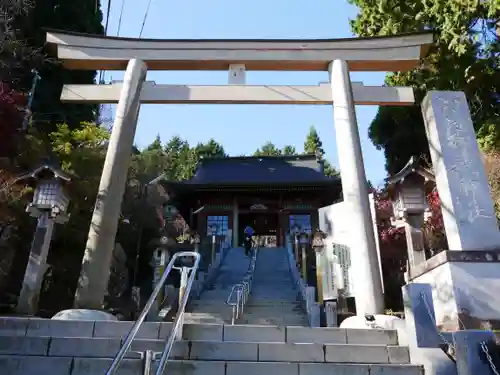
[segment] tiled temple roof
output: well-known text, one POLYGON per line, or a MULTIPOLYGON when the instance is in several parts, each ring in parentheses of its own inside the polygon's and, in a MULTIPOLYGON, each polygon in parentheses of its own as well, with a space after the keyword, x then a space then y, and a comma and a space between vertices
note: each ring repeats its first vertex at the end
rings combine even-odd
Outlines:
POLYGON ((267 185, 272 184, 297 184, 332 183, 341 181, 338 177, 328 177, 323 174, 321 165, 314 155, 301 155, 299 156, 272 156, 250 157, 235 157, 204 159, 198 164, 194 177, 185 183, 191 185, 254 185, 263 184, 267 185))

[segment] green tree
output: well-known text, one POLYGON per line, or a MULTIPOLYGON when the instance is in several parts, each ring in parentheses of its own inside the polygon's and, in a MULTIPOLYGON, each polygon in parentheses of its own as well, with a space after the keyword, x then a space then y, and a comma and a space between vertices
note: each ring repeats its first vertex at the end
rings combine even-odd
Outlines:
POLYGON ((338 175, 338 173, 332 165, 324 158, 325 154, 323 147, 322 142, 319 136, 315 127, 311 125, 309 132, 306 137, 304 144, 304 154, 313 154, 317 156, 323 162, 324 168, 324 174, 330 177, 338 175))
POLYGON ((168 160, 159 135, 158 135, 154 141, 143 150, 133 154, 131 166, 129 172, 129 182, 131 181, 138 186, 146 184, 165 172, 168 167, 168 160))
MULTIPOLYGON (((499 147, 500 108, 498 94, 500 82, 500 47, 499 36, 495 29, 500 13, 500 3, 496 1, 463 1, 447 0, 436 2, 427 1, 401 2, 397 0, 387 0, 376 2, 368 0, 349 0, 359 8, 358 16, 351 23, 354 33, 360 36, 391 35, 400 33, 422 31, 431 29, 435 31, 436 42, 431 48, 421 67, 410 72, 389 74, 386 79, 386 84, 393 85, 413 86, 416 91, 416 99, 419 104, 427 90, 460 90, 466 93, 480 144, 486 148, 493 149, 499 147)), ((393 173, 401 169, 411 156, 429 153, 425 134, 422 116, 418 106, 401 108, 391 108, 381 107, 378 114, 370 126, 369 136, 376 147, 385 151, 387 172, 393 173)))
POLYGON ((193 151, 195 152, 197 159, 204 158, 210 158, 225 157, 226 155, 225 151, 222 145, 217 142, 213 139, 210 139, 208 143, 199 143, 194 147, 193 151))
POLYGON ((199 143, 195 146, 191 147, 188 142, 177 136, 173 137, 163 146, 159 135, 153 142, 143 150, 134 155, 131 171, 129 174, 130 178, 136 179, 140 180, 142 184, 146 183, 163 174, 165 179, 174 181, 191 179, 193 177, 197 163, 203 158, 213 158, 226 156, 223 146, 211 138, 207 143, 199 143))
MULTIPOLYGON (((33 104, 33 123, 37 128, 49 133, 56 130, 56 124, 64 122, 71 128, 78 128, 81 123, 86 121, 91 122, 96 121, 98 114, 98 106, 94 105, 61 103, 60 96, 63 84, 90 84, 95 82, 96 71, 89 71, 67 70, 55 59, 51 59, 35 66, 26 63, 20 70, 21 83, 25 90, 29 89, 32 79, 31 68, 36 67, 39 71, 42 79, 38 84, 33 104)), ((33 9, 20 15, 15 22, 15 26, 19 31, 19 38, 25 42, 27 47, 37 50, 44 48, 46 37, 46 29, 53 29, 94 34, 103 34, 102 15, 99 0, 80 0, 70 1, 62 0, 44 1, 38 0, 33 2, 33 9)))
POLYGON ((189 144, 178 136, 175 136, 163 147, 166 155, 168 168, 165 171, 165 177, 169 180, 183 180, 188 178, 192 168, 192 157, 189 144))
MULTIPOLYGON (((56 226, 48 260, 49 268, 40 302, 40 308, 45 311, 44 316, 48 316, 62 309, 71 307, 77 280, 79 273, 91 218, 100 180, 109 134, 106 130, 94 124, 82 124, 78 129, 72 129, 66 124, 59 124, 55 131, 47 135, 33 129, 26 135, 27 146, 16 159, 16 163, 23 165, 39 161, 46 155, 47 140, 52 154, 60 163, 63 169, 74 175, 69 191, 70 204, 68 210, 71 218, 66 224, 56 226)), ((16 255, 10 270, 10 282, 3 291, 17 295, 19 286, 19 280, 23 277, 30 245, 34 220, 25 214, 17 213, 16 218, 18 223, 12 236, 8 242, 7 247, 15 247, 16 255), (22 241, 16 241, 21 235, 22 241)), ((29 200, 32 192, 28 189, 18 196, 18 207, 25 207, 29 200)))
POLYGON ((27 44, 18 26, 19 20, 29 15, 33 9, 33 3, 28 1, 2 1, 0 4, 0 82, 7 83, 11 88, 16 90, 27 89, 27 87, 22 85, 22 80, 26 78, 27 73, 33 68, 38 67, 43 62, 44 58, 40 50, 27 44))
POLYGON ((320 156, 321 158, 323 157, 325 153, 322 147, 323 147, 322 143, 315 127, 311 126, 305 140, 304 145, 304 153, 309 154, 314 154, 320 156))
POLYGON ((219 158, 227 156, 224 149, 222 145, 217 142, 213 139, 211 139, 206 143, 198 143, 194 148, 190 148, 188 158, 188 163, 186 167, 186 172, 183 179, 189 179, 193 177, 196 169, 196 166, 201 159, 206 158, 219 158))
POLYGON ((324 166, 324 172, 325 176, 331 177, 338 176, 340 175, 338 171, 328 162, 329 161, 325 159, 323 160, 324 166))
POLYGON ((275 146, 271 141, 267 141, 262 147, 258 149, 254 152, 254 156, 278 156, 282 155, 282 151, 275 146))
POLYGON ((297 155, 297 152, 294 146, 290 145, 285 145, 281 152, 282 155, 289 156, 297 155))
MULTIPOLYGON (((0 1, 0 102, 29 93, 33 79, 32 69, 37 69, 42 77, 37 87, 32 110, 32 120, 34 125, 27 134, 20 132, 11 132, 1 124, 2 142, 8 142, 16 147, 2 148, 4 158, 0 162, 2 180, 7 180, 37 166, 48 153, 59 157, 64 168, 74 170, 79 176, 72 186, 70 211, 72 215, 69 223, 56 229, 49 258, 50 270, 55 272, 56 284, 70 289, 55 294, 55 311, 71 306, 72 293, 66 293, 71 289, 73 281, 65 279, 69 274, 78 276, 90 218, 96 195, 106 148, 106 141, 101 139, 103 129, 84 122, 96 120, 96 106, 62 104, 60 100, 62 85, 66 83, 94 83, 95 71, 67 71, 53 58, 49 59, 41 52, 45 44, 45 28, 102 34, 100 2, 95 0, 78 0, 71 2, 61 0, 47 1, 38 0, 34 1, 0 1), (66 276, 58 279, 57 274, 66 276), (58 125, 66 121, 67 125, 58 125)), ((0 211, 0 223, 14 218, 14 225, 8 225, 9 235, 2 238, 2 248, 15 250, 15 255, 9 268, 9 281, 0 286, 2 294, 16 296, 26 267, 34 223, 22 209, 30 199, 26 191, 12 187, 2 192, 0 206, 10 209, 0 211)), ((11 101, 19 115, 6 118, 6 106, 0 105, 0 116, 10 129, 18 130, 25 113, 26 100, 11 101)))

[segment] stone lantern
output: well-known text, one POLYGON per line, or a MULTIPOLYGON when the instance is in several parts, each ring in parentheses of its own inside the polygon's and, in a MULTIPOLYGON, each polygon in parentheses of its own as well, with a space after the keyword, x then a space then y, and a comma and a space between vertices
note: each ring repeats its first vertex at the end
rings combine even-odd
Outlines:
POLYGON ((300 266, 302 273, 302 277, 305 283, 307 283, 307 256, 308 238, 308 234, 305 232, 301 232, 298 236, 300 249, 301 267, 300 266))
POLYGON ((214 264, 216 255, 216 244, 217 238, 218 226, 214 224, 209 227, 211 236, 212 238, 211 259, 211 264, 214 264))
MULTIPOLYGON (((176 241, 171 237, 165 228, 161 228, 157 237, 150 242, 150 245, 153 249, 153 255, 151 260, 153 268, 153 276, 152 291, 155 288, 163 276, 166 269, 170 261, 174 246, 176 245, 176 241)), ((160 291, 160 292, 152 307, 151 311, 148 315, 148 319, 156 320, 160 313, 162 302, 166 295, 166 287, 160 291)))
POLYGON ((192 242, 194 246, 194 250, 195 252, 199 252, 200 242, 201 244, 201 238, 199 234, 200 233, 194 232, 194 234, 192 238, 192 242))
POLYGON ((314 251, 316 258, 316 270, 317 286, 318 302, 323 305, 324 297, 324 292, 323 288, 324 282, 325 272, 327 272, 327 261, 325 245, 326 234, 318 228, 313 235, 312 242, 312 247, 314 251))
POLYGON ((428 216, 430 211, 426 198, 426 185, 430 182, 434 181, 434 174, 421 166, 422 162, 419 158, 412 157, 402 170, 387 179, 388 189, 391 199, 393 207, 393 213, 392 224, 397 227, 404 227, 406 236, 409 262, 410 267, 414 267, 419 264, 425 262, 424 240, 423 235, 422 228, 424 221, 428 216))
POLYGON ((67 185, 71 182, 72 176, 66 173, 56 166, 47 162, 32 171, 18 177, 14 182, 20 184, 26 184, 35 188, 32 201, 25 210, 32 216, 38 219, 37 225, 31 246, 31 250, 17 307, 17 313, 32 315, 36 313, 43 278, 47 267, 46 263, 55 223, 65 223, 68 219, 67 209, 70 202, 66 191, 67 185))
POLYGON ((296 264, 298 265, 300 261, 299 258, 299 241, 300 227, 296 224, 292 227, 291 232, 293 238, 294 250, 296 264))

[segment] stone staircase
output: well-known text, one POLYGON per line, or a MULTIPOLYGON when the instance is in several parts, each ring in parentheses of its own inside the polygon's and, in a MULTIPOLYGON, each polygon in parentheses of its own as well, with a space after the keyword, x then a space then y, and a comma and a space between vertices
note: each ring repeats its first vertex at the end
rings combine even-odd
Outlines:
MULTIPOLYGON (((398 346, 397 331, 375 330, 269 326, 206 324, 185 324, 182 340, 175 343, 165 374, 174 375, 396 375, 423 375, 422 367, 409 364, 408 348, 398 346)), ((0 318, 0 373, 8 375, 103 375, 131 327, 131 322, 60 321, 52 320, 13 318, 0 318)), ((171 323, 148 322, 143 325, 129 353, 118 371, 119 375, 142 375, 142 361, 137 351, 152 350, 162 352, 165 339, 171 331, 171 323)))
POLYGON ((282 248, 260 248, 257 254, 257 259, 254 276, 252 292, 245 308, 241 322, 247 324, 267 325, 290 326, 308 326, 308 321, 306 313, 302 309, 298 300, 298 292, 295 288, 290 272, 286 249, 282 248))
POLYGON ((232 308, 226 304, 226 302, 233 286, 234 285, 241 282, 249 267, 250 258, 246 256, 242 248, 234 248, 229 250, 224 261, 220 266, 219 273, 212 285, 209 285, 207 289, 201 294, 199 298, 190 302, 186 310, 184 321, 187 323, 213 323, 222 324, 231 322, 232 308))
MULTIPOLYGON (((231 307, 224 304, 232 287, 245 275, 249 261, 241 249, 234 249, 229 252, 212 287, 205 291, 199 300, 193 301, 186 315, 182 340, 175 343, 164 374, 173 375, 423 375, 423 367, 410 364, 408 348, 399 346, 397 332, 389 330, 318 328, 306 327, 305 315, 298 307, 284 252, 280 249, 263 249, 258 256, 254 277, 253 294, 246 308, 243 320, 252 324, 232 325, 223 323, 230 321, 231 307)), ((0 375, 104 375, 132 326, 133 322, 77 321, 0 317, 0 375)), ((141 354, 147 350, 161 352, 172 329, 172 322, 148 322, 143 324, 117 374, 122 375, 144 375, 141 354)))

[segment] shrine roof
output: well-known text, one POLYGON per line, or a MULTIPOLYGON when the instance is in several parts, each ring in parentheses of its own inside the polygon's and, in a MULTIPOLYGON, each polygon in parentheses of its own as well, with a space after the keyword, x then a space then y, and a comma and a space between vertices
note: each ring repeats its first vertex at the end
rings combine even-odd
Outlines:
POLYGON ((413 173, 420 175, 426 179, 426 180, 435 181, 435 177, 432 171, 424 167, 424 161, 422 157, 418 157, 412 156, 404 167, 398 172, 391 176, 386 179, 387 185, 394 185, 398 183, 403 181, 407 176, 413 173))
POLYGON ((302 155, 298 156, 270 156, 248 157, 233 157, 204 159, 198 163, 194 177, 188 181, 180 182, 184 185, 207 186, 234 186, 287 185, 326 185, 340 183, 340 177, 328 177, 324 175, 321 169, 321 163, 316 159, 315 155, 302 155))

